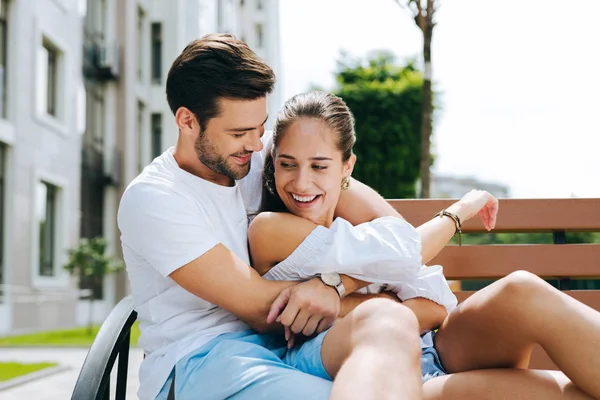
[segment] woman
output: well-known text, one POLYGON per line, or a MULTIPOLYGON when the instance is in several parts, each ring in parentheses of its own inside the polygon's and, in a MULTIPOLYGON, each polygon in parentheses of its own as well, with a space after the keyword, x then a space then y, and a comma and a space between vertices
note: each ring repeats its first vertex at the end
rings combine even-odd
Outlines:
MULTIPOLYGON (((444 318, 439 318, 440 306, 431 302, 416 312, 419 319, 433 313, 441 324, 435 337, 434 358, 439 354, 441 376, 426 382, 423 388, 425 398, 508 398, 512 399, 553 398, 583 399, 600 398, 600 319, 599 313, 555 289, 536 276, 522 271, 510 275, 477 292, 444 318), (526 370, 532 349, 537 344, 541 345, 563 372, 526 370)), ((351 153, 355 139, 352 114, 340 98, 325 93, 313 92, 293 97, 287 102, 279 116, 274 129, 272 170, 265 166, 265 183, 272 193, 265 193, 263 209, 285 212, 260 214, 253 222, 249 230, 250 249, 255 267, 262 274, 266 274, 304 245, 319 226, 329 232, 335 221, 335 208, 341 192, 348 183, 356 157, 351 153)), ((498 201, 486 192, 474 191, 447 209, 450 215, 435 218, 417 229, 422 241, 421 257, 425 263, 433 258, 454 234, 456 215, 462 222, 479 214, 488 230, 494 227, 498 201)), ((428 321, 432 328, 436 321, 428 321)))

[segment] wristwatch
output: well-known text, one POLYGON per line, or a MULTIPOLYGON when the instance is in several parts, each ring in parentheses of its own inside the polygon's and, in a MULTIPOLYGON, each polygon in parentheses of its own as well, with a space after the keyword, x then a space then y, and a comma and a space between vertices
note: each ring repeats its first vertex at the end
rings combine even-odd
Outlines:
POLYGON ((342 280, 340 276, 337 272, 330 272, 328 273, 324 273, 319 275, 322 282, 326 285, 334 288, 337 292, 341 300, 345 297, 345 288, 343 284, 342 280))

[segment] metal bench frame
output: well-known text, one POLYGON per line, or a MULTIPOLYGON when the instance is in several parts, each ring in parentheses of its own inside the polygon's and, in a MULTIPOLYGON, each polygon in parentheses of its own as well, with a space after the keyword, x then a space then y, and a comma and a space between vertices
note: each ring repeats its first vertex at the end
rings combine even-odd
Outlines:
POLYGON ((131 328, 137 318, 137 314, 133 309, 133 300, 131 296, 127 296, 116 305, 102 325, 87 355, 73 391, 72 400, 110 400, 110 382, 111 372, 118 355, 118 362, 116 382, 116 400, 125 400, 126 394, 127 376, 130 346, 131 328))

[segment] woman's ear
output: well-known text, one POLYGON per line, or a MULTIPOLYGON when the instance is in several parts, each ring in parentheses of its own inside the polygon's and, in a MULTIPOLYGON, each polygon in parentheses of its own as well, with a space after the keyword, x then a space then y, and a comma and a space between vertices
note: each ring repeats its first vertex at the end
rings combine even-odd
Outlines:
POLYGON ((347 177, 351 176, 356 160, 356 155, 352 154, 350 158, 344 164, 343 173, 345 177, 347 177))

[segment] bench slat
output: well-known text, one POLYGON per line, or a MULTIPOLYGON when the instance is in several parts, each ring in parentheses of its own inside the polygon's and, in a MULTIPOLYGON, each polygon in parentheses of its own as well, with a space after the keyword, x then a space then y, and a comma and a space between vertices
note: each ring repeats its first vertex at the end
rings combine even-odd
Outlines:
MULTIPOLYGON (((501 199, 497 223, 494 232, 548 232, 561 230, 572 231, 600 231, 600 199, 501 199)), ((416 200, 387 200, 390 204, 412 224, 418 226, 428 221, 439 211, 449 206, 457 200, 438 199, 420 199, 416 200)), ((463 227, 465 232, 486 232, 477 216, 466 222, 463 227)))
POLYGON ((595 278, 600 277, 600 244, 565 244, 563 245, 496 245, 446 246, 428 265, 441 264, 444 268, 444 275, 449 279, 455 280, 462 279, 478 279, 499 278, 517 270, 527 270, 539 276, 548 278, 557 277, 568 277, 595 278))

